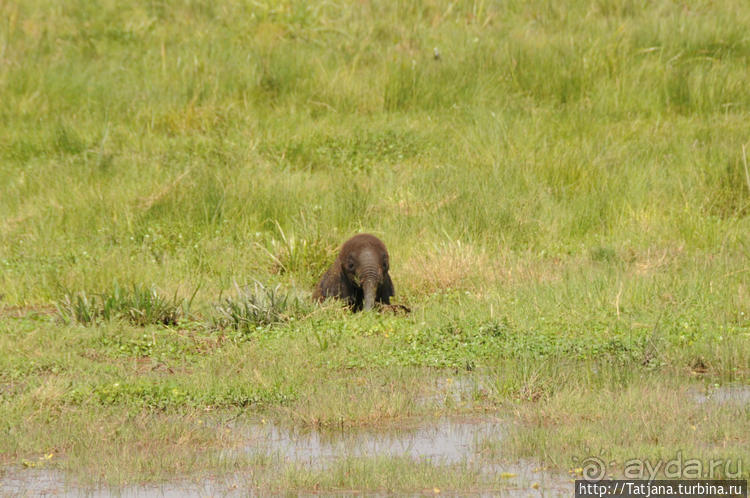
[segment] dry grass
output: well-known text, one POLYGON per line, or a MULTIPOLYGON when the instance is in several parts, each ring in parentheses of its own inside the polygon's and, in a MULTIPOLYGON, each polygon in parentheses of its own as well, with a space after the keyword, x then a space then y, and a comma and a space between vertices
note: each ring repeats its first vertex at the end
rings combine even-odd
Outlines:
POLYGON ((669 247, 651 248, 633 254, 629 257, 637 275, 643 276, 652 274, 658 271, 664 270, 679 262, 684 253, 684 244, 669 247))
POLYGON ((413 254, 404 261, 398 264, 398 269, 394 276, 398 282, 402 282, 407 292, 414 294, 432 294, 439 292, 454 290, 477 290, 494 283, 497 275, 494 265, 498 262, 494 259, 489 257, 485 250, 477 248, 470 244, 459 241, 453 241, 433 246, 417 254, 413 254))

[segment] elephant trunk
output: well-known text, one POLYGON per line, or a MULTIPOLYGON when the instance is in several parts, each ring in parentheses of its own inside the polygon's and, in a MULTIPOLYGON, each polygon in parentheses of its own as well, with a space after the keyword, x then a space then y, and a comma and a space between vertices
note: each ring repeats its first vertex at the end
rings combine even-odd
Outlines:
POLYGON ((360 256, 359 280, 363 291, 363 308, 365 311, 370 310, 374 307, 377 291, 381 278, 381 273, 376 254, 369 251, 360 256))
POLYGON ((374 305, 377 289, 377 284, 375 280, 370 279, 363 282, 363 292, 364 296, 363 303, 363 308, 365 312, 372 309, 374 305))

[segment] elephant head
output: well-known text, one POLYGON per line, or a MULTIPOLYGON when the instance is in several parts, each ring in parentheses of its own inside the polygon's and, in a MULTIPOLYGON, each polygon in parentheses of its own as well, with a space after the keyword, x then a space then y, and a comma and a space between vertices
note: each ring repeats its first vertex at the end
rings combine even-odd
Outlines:
POLYGON ((334 264, 328 269, 319 282, 313 295, 315 299, 321 300, 327 297, 336 297, 347 300, 354 310, 369 310, 373 308, 375 303, 390 304, 390 297, 394 295, 393 285, 389 273, 389 256, 383 241, 370 234, 360 234, 353 237, 344 243, 334 264))

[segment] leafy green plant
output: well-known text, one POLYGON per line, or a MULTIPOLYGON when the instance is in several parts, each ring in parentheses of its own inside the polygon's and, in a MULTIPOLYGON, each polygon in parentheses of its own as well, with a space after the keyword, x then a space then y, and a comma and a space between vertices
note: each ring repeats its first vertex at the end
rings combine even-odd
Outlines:
POLYGON ((215 312, 213 319, 214 325, 220 328, 228 328, 246 334, 254 331, 258 327, 264 327, 275 323, 288 321, 302 309, 302 301, 296 296, 281 290, 281 286, 269 287, 255 280, 252 288, 247 287, 243 289, 235 282, 236 296, 226 298, 214 306, 215 312))
POLYGON ((147 287, 135 284, 129 289, 124 289, 115 282, 111 290, 103 293, 90 295, 83 291, 72 293, 66 293, 62 299, 57 302, 57 309, 65 321, 78 323, 86 325, 92 325, 99 321, 106 321, 118 318, 126 320, 138 326, 143 326, 150 324, 175 325, 185 313, 188 308, 184 300, 178 299, 176 295, 169 299, 161 295, 155 287, 147 287))
POLYGON ((94 323, 104 310, 97 310, 96 303, 96 296, 90 299, 84 290, 73 294, 66 294, 61 300, 56 303, 57 308, 59 312, 66 321, 78 322, 85 325, 89 325, 94 323))

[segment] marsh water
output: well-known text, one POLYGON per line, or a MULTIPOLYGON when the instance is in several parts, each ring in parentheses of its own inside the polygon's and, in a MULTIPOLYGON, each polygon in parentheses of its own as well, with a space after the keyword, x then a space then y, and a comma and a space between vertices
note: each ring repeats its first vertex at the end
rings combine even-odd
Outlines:
MULTIPOLYGON (((507 475, 507 485, 485 495, 526 496, 571 496, 570 476, 550 473, 539 468, 534 462, 501 463, 495 458, 487 458, 484 442, 490 442, 501 448, 506 427, 504 421, 491 415, 445 417, 426 422, 401 421, 397 426, 351 430, 301 430, 260 420, 232 423, 230 428, 245 443, 225 456, 243 455, 267 457, 275 465, 294 465, 306 468, 324 470, 344 457, 399 457, 438 464, 463 464, 473 466, 486 475, 507 475)), ((0 468, 0 496, 83 496, 101 497, 118 496, 141 497, 224 496, 252 496, 251 476, 238 474, 218 479, 205 479, 197 482, 179 481, 157 485, 135 486, 123 488, 91 488, 78 486, 60 471, 42 468, 0 468)), ((696 403, 750 403, 750 386, 724 386, 691 391, 696 403)), ((440 392, 433 401, 437 404, 461 402, 464 391, 476 390, 477 385, 457 381, 448 386, 438 386, 440 392)))
POLYGON ((473 458, 475 445, 484 438, 496 440, 502 436, 502 425, 499 419, 487 418, 440 419, 436 421, 411 428, 364 430, 328 431, 324 432, 287 429, 271 424, 253 426, 250 430, 251 435, 250 443, 244 450, 250 453, 275 454, 288 463, 300 463, 313 468, 323 468, 340 457, 408 457, 443 464, 459 463, 473 458))
POLYGON ((694 399, 699 403, 711 403, 726 404, 730 403, 739 404, 746 404, 750 403, 750 385, 730 385, 726 386, 715 387, 711 386, 705 389, 697 390, 692 391, 694 399))
MULTIPOLYGON (((533 482, 552 493, 556 490, 563 494, 568 481, 565 477, 553 476, 529 462, 506 465, 483 461, 481 450, 483 440, 497 441, 502 439, 504 427, 502 422, 494 417, 462 417, 458 418, 442 418, 428 423, 396 428, 337 431, 296 430, 269 423, 235 424, 232 429, 248 444, 238 450, 249 455, 267 455, 279 465, 295 464, 310 468, 324 469, 344 457, 403 457, 416 461, 427 461, 438 464, 456 464, 477 465, 484 473, 508 475, 507 489, 502 492, 518 496, 539 496, 540 492, 530 487, 533 482)), ((49 469, 7 469, 0 479, 0 489, 4 496, 79 496, 84 495, 96 497, 115 496, 247 496, 251 487, 247 476, 237 475, 226 478, 196 482, 174 482, 156 486, 140 486, 114 490, 81 488, 66 480, 63 473, 49 469)))

